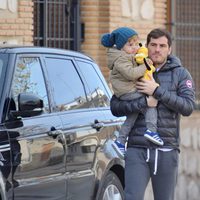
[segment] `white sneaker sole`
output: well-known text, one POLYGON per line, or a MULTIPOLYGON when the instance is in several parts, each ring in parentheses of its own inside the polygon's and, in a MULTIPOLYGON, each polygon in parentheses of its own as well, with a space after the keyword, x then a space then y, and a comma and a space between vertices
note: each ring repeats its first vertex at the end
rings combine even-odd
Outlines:
POLYGON ((143 134, 145 135, 143 136, 152 142, 158 145, 162 146, 164 143, 163 141, 158 141, 157 139, 159 138, 157 137, 154 138, 152 137, 147 134, 143 134))

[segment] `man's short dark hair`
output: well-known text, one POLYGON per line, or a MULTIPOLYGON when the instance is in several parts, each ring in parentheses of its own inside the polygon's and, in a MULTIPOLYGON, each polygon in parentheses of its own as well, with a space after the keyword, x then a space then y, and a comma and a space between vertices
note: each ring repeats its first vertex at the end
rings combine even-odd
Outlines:
POLYGON ((172 43, 172 40, 171 35, 168 31, 164 29, 156 28, 157 29, 153 29, 147 36, 147 46, 150 42, 151 38, 156 39, 157 39, 164 36, 167 38, 169 47, 171 47, 172 43))

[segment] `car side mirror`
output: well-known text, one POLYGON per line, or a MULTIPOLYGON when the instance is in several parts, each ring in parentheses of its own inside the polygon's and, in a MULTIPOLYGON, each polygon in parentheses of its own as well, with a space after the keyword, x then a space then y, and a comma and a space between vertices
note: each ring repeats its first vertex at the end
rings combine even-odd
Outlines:
POLYGON ((18 111, 12 111, 12 116, 17 117, 28 117, 40 115, 43 111, 44 103, 43 105, 43 100, 38 97, 37 95, 28 93, 20 93, 18 96, 18 111))
POLYGON ((27 93, 20 93, 18 96, 18 103, 19 111, 30 111, 41 109, 44 107, 43 102, 43 100, 39 98, 39 97, 33 94, 27 93))

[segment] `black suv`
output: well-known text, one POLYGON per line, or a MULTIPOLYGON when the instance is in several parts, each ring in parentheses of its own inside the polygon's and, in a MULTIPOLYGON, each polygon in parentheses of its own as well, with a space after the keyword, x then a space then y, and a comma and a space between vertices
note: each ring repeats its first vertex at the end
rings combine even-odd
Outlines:
POLYGON ((124 119, 114 117, 110 111, 109 104, 111 93, 101 73, 99 68, 92 59, 87 56, 77 52, 46 48, 34 47, 0 47, 0 121, 0 190, 1 200, 95 200, 123 200, 123 192, 124 162, 113 148, 113 139, 114 135, 118 130, 124 119))

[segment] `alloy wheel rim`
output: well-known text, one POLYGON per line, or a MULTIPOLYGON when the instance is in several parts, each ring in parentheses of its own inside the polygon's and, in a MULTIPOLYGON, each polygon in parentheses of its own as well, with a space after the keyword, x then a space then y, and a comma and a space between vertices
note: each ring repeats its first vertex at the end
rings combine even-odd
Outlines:
POLYGON ((122 200, 122 198, 120 192, 116 186, 114 185, 109 185, 106 189, 103 196, 103 200, 122 200))

